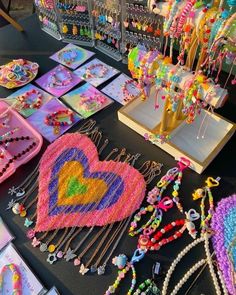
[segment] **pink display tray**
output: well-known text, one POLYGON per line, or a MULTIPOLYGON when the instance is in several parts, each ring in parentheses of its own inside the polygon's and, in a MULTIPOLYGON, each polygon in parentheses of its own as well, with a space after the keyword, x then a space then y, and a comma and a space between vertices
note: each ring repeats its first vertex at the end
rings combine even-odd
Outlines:
MULTIPOLYGON (((7 128, 0 129, 0 135, 4 134, 10 130, 12 130, 17 127, 20 129, 10 137, 28 136, 33 137, 37 144, 34 149, 27 153, 19 159, 10 164, 9 168, 6 171, 0 178, 0 183, 1 183, 15 172, 18 167, 26 163, 36 155, 40 150, 42 146, 43 141, 42 137, 24 118, 13 109, 9 108, 9 105, 4 102, 0 102, 0 123, 2 119, 1 116, 8 110, 10 116, 10 120, 8 123, 9 127, 7 128)), ((4 159, 0 160, 0 172, 3 169, 7 161, 15 155, 16 155, 28 147, 33 141, 19 141, 18 143, 14 142, 9 145, 4 155, 4 159)), ((0 150, 3 150, 5 148, 2 146, 0 146, 0 150)))

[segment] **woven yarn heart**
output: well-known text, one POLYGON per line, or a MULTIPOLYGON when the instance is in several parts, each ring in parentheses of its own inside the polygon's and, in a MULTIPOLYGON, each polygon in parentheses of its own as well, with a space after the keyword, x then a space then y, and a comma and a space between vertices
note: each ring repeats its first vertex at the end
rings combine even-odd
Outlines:
MULTIPOLYGON (((236 194, 224 199, 219 202, 214 214, 212 220, 211 226, 214 232, 213 240, 213 244, 216 255, 219 265, 221 271, 227 288, 230 294, 235 294, 236 285, 234 289, 232 278, 232 270, 230 260, 227 252, 232 242, 236 236, 236 194)), ((234 270, 236 267, 236 248, 234 245, 233 250, 233 258, 234 270)))
POLYGON ((39 189, 37 209, 37 219, 35 229, 36 232, 47 231, 55 229, 68 227, 101 226, 121 220, 131 215, 134 211, 138 209, 145 195, 146 185, 143 175, 133 167, 126 163, 110 161, 99 161, 97 149, 93 142, 85 135, 75 133, 62 136, 48 147, 41 160, 39 178, 39 189))

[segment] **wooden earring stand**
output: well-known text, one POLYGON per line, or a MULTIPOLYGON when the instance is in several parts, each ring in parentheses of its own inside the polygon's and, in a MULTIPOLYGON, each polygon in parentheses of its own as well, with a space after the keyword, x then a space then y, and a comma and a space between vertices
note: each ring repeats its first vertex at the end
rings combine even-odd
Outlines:
POLYGON ((8 22, 17 30, 21 32, 24 31, 24 28, 17 22, 5 12, 2 10, 4 9, 0 9, 0 16, 1 16, 8 22))

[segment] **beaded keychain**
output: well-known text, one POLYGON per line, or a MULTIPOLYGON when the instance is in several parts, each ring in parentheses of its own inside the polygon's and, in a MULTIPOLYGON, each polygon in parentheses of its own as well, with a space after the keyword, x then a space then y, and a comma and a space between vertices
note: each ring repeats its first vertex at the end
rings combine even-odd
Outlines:
POLYGON ((179 199, 178 194, 179 188, 181 184, 183 175, 183 171, 190 166, 190 161, 182 157, 177 163, 177 167, 172 168, 167 171, 166 175, 162 177, 155 187, 148 193, 147 198, 148 206, 140 208, 139 212, 135 214, 129 230, 129 235, 132 236, 139 234, 145 230, 149 234, 153 233, 159 226, 162 220, 163 211, 167 211, 168 209, 172 208, 174 202, 179 210, 183 214, 183 208, 179 199), (142 216, 147 214, 148 212, 152 213, 152 214, 148 221, 137 230, 137 222, 140 221, 142 216), (166 196, 162 198, 164 192, 168 186, 172 182, 174 182, 172 196, 173 196, 172 200, 170 197, 166 196))
POLYGON ((136 283, 136 273, 135 269, 134 264, 138 262, 144 258, 145 254, 149 251, 159 250, 163 246, 181 237, 187 228, 190 235, 195 238, 197 233, 193 222, 199 218, 199 214, 193 209, 191 209, 187 212, 185 212, 186 216, 186 219, 181 219, 174 221, 170 223, 160 230, 151 238, 145 235, 140 235, 138 242, 137 248, 134 253, 130 261, 128 261, 126 255, 122 254, 117 257, 113 258, 113 263, 119 267, 118 275, 113 285, 109 286, 105 294, 106 295, 114 294, 119 285, 131 268, 132 272, 132 280, 131 285, 126 295, 131 295, 135 287, 136 283), (180 229, 176 230, 173 235, 167 238, 162 238, 164 234, 174 229, 176 227, 180 227, 180 229))
MULTIPOLYGON (((202 188, 197 189, 193 194, 193 199, 196 200, 201 198, 201 206, 200 204, 201 212, 201 237, 195 240, 183 249, 172 263, 166 275, 163 285, 162 291, 162 295, 176 295, 181 288, 194 273, 201 267, 205 265, 208 265, 215 289, 217 295, 222 295, 220 287, 215 273, 209 246, 209 240, 212 234, 211 230, 209 226, 209 222, 212 216, 214 208, 213 197, 211 192, 211 188, 219 185, 219 178, 213 179, 212 177, 208 177, 206 181, 206 186, 202 188), (168 291, 169 282, 174 271, 177 265, 181 260, 189 251, 200 243, 204 243, 204 247, 206 255, 206 258, 201 259, 195 264, 185 273, 183 277, 175 286, 172 292, 168 291), (209 207, 207 217, 205 214, 205 201, 207 197, 209 202, 209 207)), ((226 289, 220 275, 220 281, 222 285, 224 294, 227 294, 226 289)))
POLYGON ((13 287, 12 294, 15 295, 22 295, 22 283, 21 274, 18 269, 18 268, 15 264, 11 263, 12 264, 5 265, 2 269, 0 275, 0 295, 4 295, 5 294, 3 288, 3 277, 4 275, 8 270, 12 272, 12 282, 13 284, 12 289, 13 287))

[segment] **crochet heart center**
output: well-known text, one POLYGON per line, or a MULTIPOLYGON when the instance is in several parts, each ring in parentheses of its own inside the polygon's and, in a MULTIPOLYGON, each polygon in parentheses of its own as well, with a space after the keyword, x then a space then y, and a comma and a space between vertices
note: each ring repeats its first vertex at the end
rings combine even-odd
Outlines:
POLYGON ((64 164, 59 173, 59 182, 58 199, 57 206, 72 205, 86 205, 92 202, 96 202, 100 200, 106 193, 108 188, 105 182, 101 179, 85 178, 84 175, 84 169, 81 163, 75 161, 71 161, 64 164))

